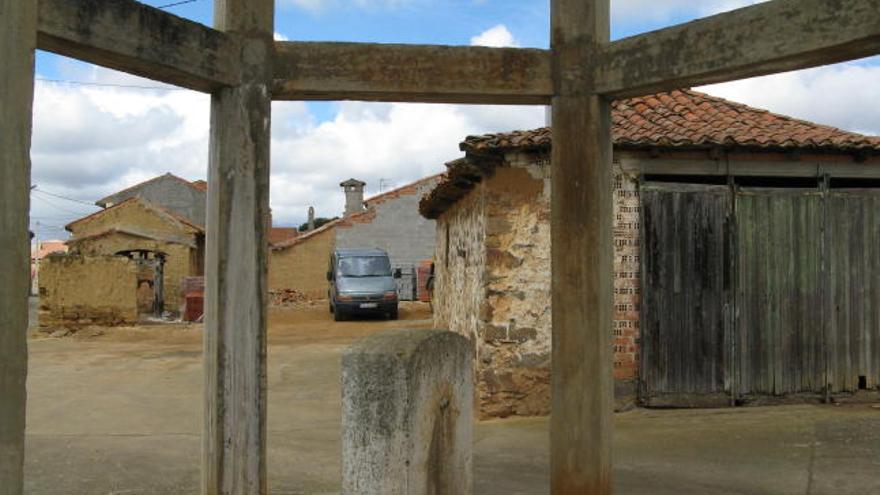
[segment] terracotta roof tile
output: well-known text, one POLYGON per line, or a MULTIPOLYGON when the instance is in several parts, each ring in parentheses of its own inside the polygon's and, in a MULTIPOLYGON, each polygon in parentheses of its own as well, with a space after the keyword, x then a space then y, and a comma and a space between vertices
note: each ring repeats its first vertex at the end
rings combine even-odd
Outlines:
MULTIPOLYGON (((866 136, 773 113, 691 90, 685 89, 643 97, 615 101, 612 106, 613 136, 615 146, 623 148, 651 148, 655 147, 704 148, 719 146, 770 149, 803 149, 832 151, 880 153, 880 137, 866 136)), ((516 149, 545 149, 551 146, 551 133, 549 127, 533 130, 469 137, 460 145, 463 151, 479 154, 516 149)))

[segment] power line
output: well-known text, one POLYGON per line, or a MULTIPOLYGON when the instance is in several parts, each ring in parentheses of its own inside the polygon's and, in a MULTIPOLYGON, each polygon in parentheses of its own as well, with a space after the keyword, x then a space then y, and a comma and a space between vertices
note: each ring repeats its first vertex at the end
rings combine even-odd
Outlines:
POLYGON ((61 199, 93 207, 97 206, 92 203, 86 201, 75 199, 49 192, 45 190, 37 188, 35 185, 32 190, 36 191, 61 199))
POLYGON ((36 81, 58 84, 63 84, 83 86, 108 87, 117 88, 137 89, 142 90, 167 91, 187 91, 187 89, 170 86, 154 86, 134 85, 107 83, 102 83, 82 81, 56 79, 42 78, 35 78, 36 81))
MULTIPOLYGON (((51 201, 50 201, 45 198, 35 194, 34 198, 39 200, 49 205, 58 210, 74 215, 81 216, 89 214, 90 213, 78 212, 59 206, 51 201)), ((42 191, 35 190, 32 192, 40 192, 42 191)))
POLYGON ((156 8, 161 9, 166 9, 168 8, 186 4, 193 3, 200 0, 184 0, 180 1, 156 7, 156 8))

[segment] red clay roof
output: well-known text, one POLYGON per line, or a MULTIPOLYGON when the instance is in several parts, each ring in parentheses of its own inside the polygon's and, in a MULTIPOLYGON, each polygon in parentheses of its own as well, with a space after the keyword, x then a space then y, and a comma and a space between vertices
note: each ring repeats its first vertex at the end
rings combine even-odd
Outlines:
MULTIPOLYGON (((880 153, 880 137, 867 136, 780 115, 688 89, 616 101, 612 105, 614 146, 622 148, 692 148, 735 147, 784 150, 814 150, 880 153)), ((552 143, 550 127, 533 130, 468 137, 461 145, 461 150, 477 154, 517 149, 528 150, 548 149, 552 143)))
POLYGON ((268 242, 270 246, 289 240, 297 238, 300 234, 296 228, 291 227, 287 228, 281 227, 272 227, 268 233, 268 242))

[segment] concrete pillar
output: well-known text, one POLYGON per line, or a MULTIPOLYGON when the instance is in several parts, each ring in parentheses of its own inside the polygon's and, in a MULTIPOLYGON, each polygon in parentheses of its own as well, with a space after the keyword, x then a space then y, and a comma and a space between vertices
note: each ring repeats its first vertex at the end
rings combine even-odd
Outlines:
POLYGON ((205 333, 204 337, 205 411, 202 460, 202 494, 207 495, 257 495, 266 493, 266 383, 267 223, 269 208, 269 169, 274 10, 274 0, 215 0, 215 24, 218 29, 239 34, 242 38, 240 57, 243 78, 239 85, 218 90, 212 96, 206 247, 205 333))
POLYGON ((585 70, 610 38, 610 0, 552 0, 552 44, 555 60, 555 80, 557 93, 552 102, 552 197, 551 201, 552 327, 551 488, 552 495, 584 494, 605 495, 612 493, 613 368, 612 337, 613 252, 611 163, 612 157, 610 103, 593 91, 595 71, 585 70))
POLYGON ((0 71, 0 495, 20 495, 23 491, 23 477, 27 360, 26 334, 28 323, 28 298, 30 282, 29 263, 30 255, 28 226, 30 179, 30 157, 37 4, 37 0, 0 0, 0 59, 4 67, 0 71))
POLYGON ((313 206, 308 207, 308 219, 307 230, 310 231, 315 230, 315 210, 313 206))
POLYGON ((360 341, 346 351, 342 360, 343 402, 343 495, 468 495, 472 493, 473 351, 470 342, 458 334, 440 330, 393 330, 360 341))

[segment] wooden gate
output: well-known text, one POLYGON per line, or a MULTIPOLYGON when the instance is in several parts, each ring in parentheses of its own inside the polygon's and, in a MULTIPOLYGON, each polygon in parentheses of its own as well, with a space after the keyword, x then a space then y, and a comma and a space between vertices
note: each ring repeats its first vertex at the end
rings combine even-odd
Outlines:
POLYGON ((753 395, 780 395, 804 392, 820 392, 824 390, 825 359, 823 354, 824 312, 825 297, 821 275, 822 270, 821 237, 823 206, 822 193, 815 189, 808 191, 793 189, 755 189, 736 191, 736 317, 734 346, 736 387, 739 396, 753 395))
POLYGON ((726 186, 671 184, 644 185, 641 194, 643 206, 643 308, 641 350, 642 397, 651 406, 678 405, 712 405, 727 402, 730 383, 729 307, 730 293, 728 223, 731 207, 731 193, 726 186))
POLYGON ((828 196, 828 222, 826 233, 830 287, 829 308, 828 379, 832 392, 848 392, 863 388, 875 388, 880 386, 880 190, 832 190, 828 196))
POLYGON ((643 291, 640 399, 649 406, 677 406, 714 405, 761 396, 839 393, 880 387, 880 190, 847 190, 740 188, 733 194, 728 186, 647 184, 642 187, 643 233, 643 291))

